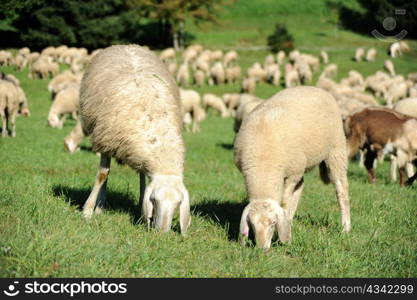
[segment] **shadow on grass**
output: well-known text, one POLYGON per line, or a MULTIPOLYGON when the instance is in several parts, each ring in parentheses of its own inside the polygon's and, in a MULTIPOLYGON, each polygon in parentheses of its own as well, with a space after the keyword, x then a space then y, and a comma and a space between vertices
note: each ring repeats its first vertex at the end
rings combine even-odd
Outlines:
POLYGON ((219 224, 227 231, 228 237, 230 241, 237 241, 239 237, 239 227, 241 215, 244 208, 246 204, 246 200, 240 203, 225 201, 224 202, 217 199, 204 199, 203 202, 196 204, 191 207, 191 211, 195 214, 207 219, 209 219, 219 224))
MULTIPOLYGON (((140 211, 139 206, 135 204, 135 200, 130 193, 123 193, 111 191, 107 190, 106 195, 106 204, 105 209, 127 213, 131 216, 131 220, 133 224, 138 224, 140 220, 140 211)), ((69 187, 60 185, 52 186, 52 191, 54 196, 64 197, 66 201, 70 203, 70 205, 75 206, 78 210, 82 210, 82 208, 92 189, 82 189, 69 187)))
POLYGON ((217 143, 216 146, 219 147, 220 147, 226 150, 233 150, 234 146, 233 147, 233 143, 217 143))

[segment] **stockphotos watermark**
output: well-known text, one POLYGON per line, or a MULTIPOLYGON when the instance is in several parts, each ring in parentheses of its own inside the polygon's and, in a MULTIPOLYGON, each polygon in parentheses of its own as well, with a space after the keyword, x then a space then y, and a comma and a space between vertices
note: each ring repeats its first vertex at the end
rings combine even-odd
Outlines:
POLYGON ((60 282, 51 283, 49 282, 40 282, 35 280, 32 282, 27 282, 23 284, 19 284, 19 281, 14 281, 10 284, 7 287, 3 292, 5 296, 13 297, 22 294, 28 295, 35 294, 53 294, 68 295, 71 297, 80 294, 86 295, 91 294, 127 294, 127 283, 108 283, 104 281, 92 283, 83 281, 70 283, 60 282))
POLYGON ((399 30, 397 27, 397 18, 401 18, 401 16, 405 16, 406 14, 406 10, 404 9, 395 9, 394 12, 394 16, 390 16, 385 18, 382 23, 382 26, 387 33, 391 34, 387 35, 381 33, 376 29, 372 30, 371 32, 374 37, 382 41, 387 42, 393 42, 398 41, 404 39, 407 34, 408 34, 407 30, 403 29, 399 30))

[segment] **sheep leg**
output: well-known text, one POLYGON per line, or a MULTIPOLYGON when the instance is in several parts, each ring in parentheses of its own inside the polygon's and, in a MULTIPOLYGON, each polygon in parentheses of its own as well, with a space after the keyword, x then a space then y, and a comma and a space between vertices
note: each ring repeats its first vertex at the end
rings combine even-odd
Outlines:
POLYGON ((397 163, 397 159, 395 155, 391 155, 390 157, 391 159, 390 174, 390 178, 392 182, 395 182, 397 179, 397 171, 398 167, 397 163))
POLYGON ((304 186, 304 181, 302 177, 301 179, 296 185, 293 192, 292 197, 290 204, 290 206, 288 212, 288 217, 290 221, 292 221, 298 206, 299 200, 301 196, 304 186))
POLYGON ((6 137, 8 135, 7 126, 7 120, 6 116, 3 111, 2 115, 1 113, 2 121, 2 137, 6 137))
POLYGON ((360 150, 359 153, 359 161, 358 163, 360 168, 364 168, 364 159, 365 155, 364 150, 360 150))
POLYGON ((401 151, 397 151, 397 158, 399 170, 400 186, 405 186, 406 182, 408 179, 406 172, 407 156, 408 155, 401 151))
MULTIPOLYGON (((97 200, 99 205, 103 205, 105 202, 106 187, 107 179, 110 170, 110 166, 111 158, 103 154, 101 154, 99 169, 96 178, 95 184, 90 194, 83 207, 83 216, 86 218, 91 218, 91 217, 95 211, 97 200)), ((97 211, 98 212, 100 211, 100 207, 97 211)))
POLYGON ((341 212, 341 219, 344 232, 349 232, 351 228, 350 205, 348 190, 347 167, 347 158, 345 154, 335 154, 330 156, 326 163, 330 173, 330 178, 332 182, 335 186, 337 199, 338 200, 341 212))
POLYGON ((365 158, 365 166, 368 172, 368 178, 370 183, 374 183, 376 182, 376 178, 374 166, 374 160, 376 159, 377 155, 375 152, 369 149, 368 148, 365 158))
POLYGON ((414 168, 412 163, 408 162, 406 165, 407 176, 409 177, 413 177, 414 173, 414 168))
POLYGON ((16 124, 15 124, 17 113, 14 112, 10 114, 11 131, 11 135, 12 137, 16 137, 16 124))

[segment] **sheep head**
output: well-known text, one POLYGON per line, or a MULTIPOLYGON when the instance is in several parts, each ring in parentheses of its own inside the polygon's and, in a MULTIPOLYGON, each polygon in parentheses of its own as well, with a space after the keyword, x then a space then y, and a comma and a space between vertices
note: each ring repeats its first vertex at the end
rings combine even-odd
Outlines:
POLYGON ((53 128, 63 128, 63 123, 59 118, 57 115, 53 115, 49 117, 48 118, 48 125, 53 128))
POLYGON ((283 209, 276 200, 270 199, 261 199, 259 200, 252 200, 245 208, 242 214, 240 225, 240 233, 246 238, 249 234, 249 228, 251 227, 254 232, 256 243, 259 247, 266 249, 270 248, 272 238, 276 230, 282 243, 291 241, 291 225, 283 209))
POLYGON ((142 209, 143 215, 146 219, 149 227, 152 218, 156 230, 163 232, 168 232, 171 228, 171 224, 175 211, 179 206, 181 234, 185 234, 191 222, 189 196, 188 192, 184 185, 181 177, 172 175, 157 175, 152 177, 150 185, 146 188, 142 205, 142 209))

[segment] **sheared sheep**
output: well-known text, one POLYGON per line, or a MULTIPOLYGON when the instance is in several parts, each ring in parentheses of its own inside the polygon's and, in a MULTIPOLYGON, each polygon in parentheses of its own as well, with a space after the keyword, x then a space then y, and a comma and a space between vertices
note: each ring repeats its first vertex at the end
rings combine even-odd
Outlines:
POLYGON ((341 211, 343 230, 348 233, 351 227, 348 190, 346 141, 339 109, 334 98, 324 90, 313 87, 296 87, 281 91, 260 105, 245 118, 235 140, 235 163, 244 176, 250 203, 243 210, 240 225, 240 233, 247 238, 251 226, 254 232, 257 245, 265 249, 269 249, 275 228, 282 242, 287 242, 291 240, 291 225, 303 187, 303 177, 305 172, 315 166, 320 165, 320 173, 324 183, 330 181, 334 184, 341 211))
POLYGON ((91 138, 93 151, 101 153, 100 166, 93 189, 83 208, 83 215, 88 219, 95 211, 99 212, 104 202, 107 178, 110 170, 111 157, 115 157, 120 162, 128 165, 140 174, 140 195, 143 215, 149 227, 152 217, 157 231, 169 232, 175 210, 179 207, 181 233, 185 234, 191 222, 189 195, 183 181, 185 147, 182 135, 182 115, 178 88, 173 77, 155 54, 146 48, 135 45, 118 45, 106 48, 96 55, 86 70, 81 84, 80 97, 80 111, 83 129, 91 138), (150 184, 145 188, 145 174, 151 178, 150 184))

